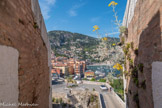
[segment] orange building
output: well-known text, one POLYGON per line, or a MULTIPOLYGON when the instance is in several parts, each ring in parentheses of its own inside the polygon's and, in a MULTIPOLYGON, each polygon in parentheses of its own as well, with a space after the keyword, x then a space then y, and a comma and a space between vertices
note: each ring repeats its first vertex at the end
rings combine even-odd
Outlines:
POLYGON ((68 66, 69 75, 74 75, 74 67, 72 66, 68 66))
POLYGON ((87 71, 89 72, 85 72, 84 75, 85 78, 90 79, 95 77, 95 73, 91 71, 87 71))

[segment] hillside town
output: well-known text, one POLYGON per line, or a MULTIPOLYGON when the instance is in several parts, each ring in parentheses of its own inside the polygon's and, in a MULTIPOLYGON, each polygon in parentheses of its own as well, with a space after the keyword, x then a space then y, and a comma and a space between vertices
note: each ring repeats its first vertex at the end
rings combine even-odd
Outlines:
POLYGON ((83 61, 81 61, 77 59, 73 58, 61 57, 56 57, 52 51, 51 56, 51 63, 52 67, 51 72, 53 80, 54 78, 58 78, 60 77, 65 78, 70 76, 72 77, 76 77, 76 79, 82 79, 84 78, 88 80, 88 79, 91 80, 93 78, 97 78, 97 76, 100 76, 100 78, 104 78, 105 76, 105 74, 101 72, 95 72, 91 70, 89 70, 85 67, 87 66, 86 61, 81 60, 83 61))

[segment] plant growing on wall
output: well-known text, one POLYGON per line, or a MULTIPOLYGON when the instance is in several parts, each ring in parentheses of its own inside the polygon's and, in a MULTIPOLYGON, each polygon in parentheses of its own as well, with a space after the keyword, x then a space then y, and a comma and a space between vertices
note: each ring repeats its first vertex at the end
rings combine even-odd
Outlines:
POLYGON ((115 9, 118 4, 117 2, 113 1, 111 1, 108 5, 108 7, 112 7, 115 19, 115 23, 118 27, 121 34, 125 32, 127 28, 124 26, 122 26, 121 22, 122 21, 118 19, 117 11, 115 9))
POLYGON ((144 89, 146 89, 146 80, 143 80, 141 84, 141 87, 144 89))
POLYGON ((132 77, 133 81, 136 85, 138 87, 139 86, 138 75, 138 70, 136 66, 135 66, 132 71, 132 77))
POLYGON ((37 22, 34 22, 33 26, 36 30, 38 27, 37 22))
POLYGON ((132 51, 134 48, 134 43, 132 41, 130 44, 132 51))
POLYGON ((138 67, 139 71, 143 73, 143 70, 144 66, 141 62, 139 65, 138 63, 138 67))

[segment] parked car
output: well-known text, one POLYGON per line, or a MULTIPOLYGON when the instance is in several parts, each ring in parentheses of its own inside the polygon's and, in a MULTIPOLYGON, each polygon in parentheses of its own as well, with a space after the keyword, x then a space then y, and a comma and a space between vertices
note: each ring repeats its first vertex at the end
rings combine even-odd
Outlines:
POLYGON ((108 88, 104 85, 100 85, 100 89, 103 90, 108 90, 108 88))
POLYGON ((72 79, 76 80, 79 79, 79 76, 76 76, 72 79))
POLYGON ((76 79, 77 84, 81 84, 82 82, 83 81, 77 80, 76 79))
POLYGON ((58 79, 59 78, 53 77, 52 76, 52 81, 57 81, 58 79))

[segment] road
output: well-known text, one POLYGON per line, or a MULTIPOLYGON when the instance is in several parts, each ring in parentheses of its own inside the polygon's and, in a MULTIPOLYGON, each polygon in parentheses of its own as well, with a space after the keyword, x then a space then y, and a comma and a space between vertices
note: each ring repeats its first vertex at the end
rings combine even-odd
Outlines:
MULTIPOLYGON (((94 89, 101 94, 101 98, 104 98, 100 100, 104 101, 102 102, 103 104, 103 108, 124 108, 124 105, 121 105, 116 98, 113 92, 103 91, 100 89, 99 85, 85 84, 79 84, 79 86, 75 88, 72 89, 76 90, 74 89, 78 90, 77 89, 85 90, 85 88, 87 88, 91 91, 94 89)), ((56 92, 55 93, 59 92, 63 93, 61 92, 67 93, 70 91, 65 89, 66 87, 66 83, 62 82, 64 81, 60 81, 58 82, 53 82, 52 88, 52 92, 56 92)))

